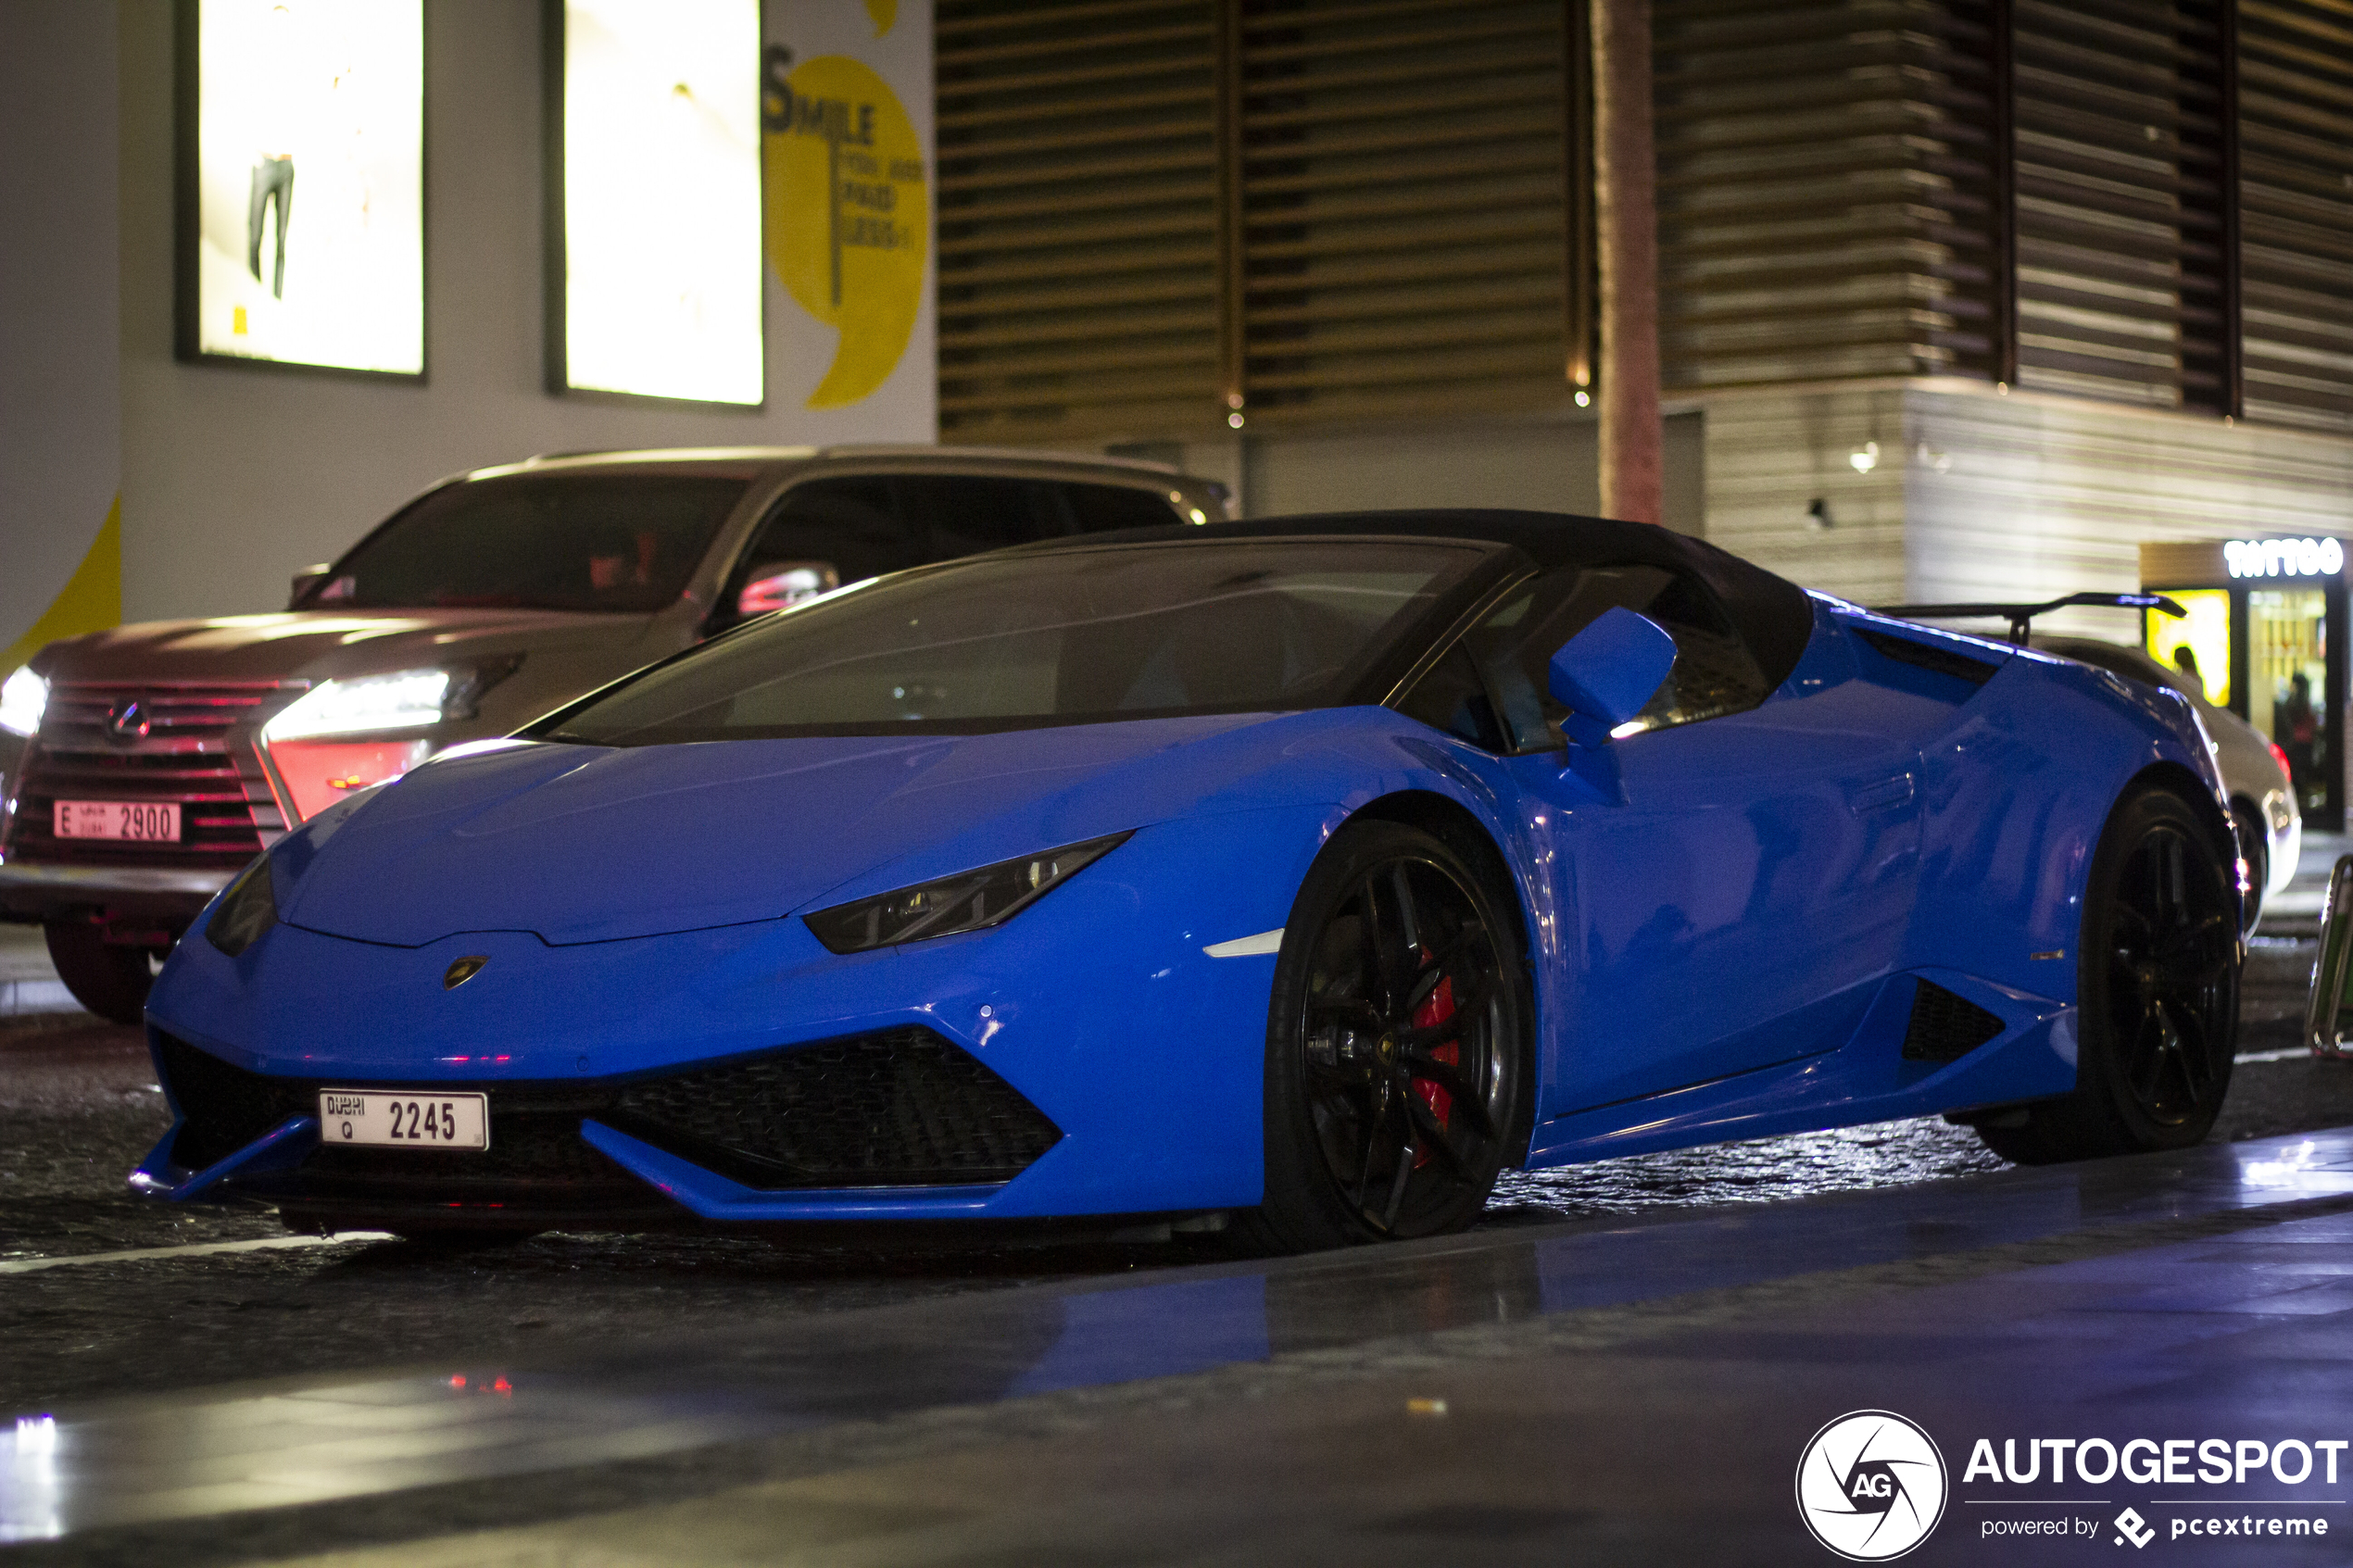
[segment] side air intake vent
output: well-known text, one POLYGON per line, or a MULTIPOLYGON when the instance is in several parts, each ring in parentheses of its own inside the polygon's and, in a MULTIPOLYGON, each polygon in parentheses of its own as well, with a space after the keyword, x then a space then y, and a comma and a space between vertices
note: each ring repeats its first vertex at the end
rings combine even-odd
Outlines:
POLYGON ((1996 1015, 1949 990, 1926 980, 1919 981, 1902 1053, 1905 1060, 1944 1062, 1956 1060, 2003 1033, 2005 1024, 1996 1015))
POLYGON ((1948 648, 1857 626, 1855 633, 1872 648, 1890 659, 1960 679, 1981 687, 1999 671, 2000 665, 1948 648))
POLYGON ((630 1085, 620 1093, 614 1125, 748 1185, 763 1188, 1001 1183, 1012 1179, 1061 1139, 1061 1130, 1015 1089, 977 1060, 925 1029, 911 1027, 794 1047, 746 1060, 630 1085))

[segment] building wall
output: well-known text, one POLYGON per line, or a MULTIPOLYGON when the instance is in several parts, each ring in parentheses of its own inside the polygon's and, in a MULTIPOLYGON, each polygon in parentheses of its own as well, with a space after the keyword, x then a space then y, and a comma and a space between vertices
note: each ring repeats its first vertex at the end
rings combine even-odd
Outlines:
MULTIPOLYGON (((454 471, 548 450, 648 445, 933 439, 936 428, 936 365, 928 306, 895 370, 877 391, 848 408, 808 408, 806 400, 834 358, 835 333, 799 307, 767 270, 767 404, 758 410, 700 408, 612 398, 549 395, 544 389, 540 0, 429 0, 426 23, 427 377, 422 383, 173 359, 172 8, 165 0, 124 0, 120 11, 120 418, 124 611, 131 620, 277 608, 292 571, 334 554, 417 490, 454 471)), ((899 6, 888 35, 877 37, 878 8, 800 0, 770 7, 771 36, 781 27, 799 57, 851 50, 876 61, 929 147, 929 6, 899 6)), ((661 193, 647 192, 648 221, 660 222, 661 193)))
MULTIPOLYGON (((1416 508, 1490 508, 1592 514, 1598 509, 1597 422, 1588 416, 1569 419, 1358 426, 1322 433, 1243 434, 1226 441, 1113 444, 1108 451, 1173 463, 1228 484, 1250 517, 1340 510, 1416 508)), ((1667 525, 1692 534, 1703 533, 1706 512, 1705 415, 1692 408, 1668 415, 1665 427, 1665 509, 1667 525)))
POLYGON ((1804 584, 1869 604, 1894 602, 1906 596, 1904 382, 1892 382, 1720 393, 1705 401, 1705 536, 1723 547, 1804 584))
POLYGON ((29 642, 107 625, 119 613, 119 560, 107 525, 120 477, 118 400, 115 12, 106 5, 55 5, 46 0, 0 0, 0 212, 6 212, 8 232, 0 238, 0 678, 33 651, 29 642))
MULTIPOLYGON (((1907 430, 1920 460, 1911 470, 1906 561, 1913 593, 1923 598, 2047 598, 2080 590, 2120 591, 2139 586, 2137 547, 2143 542, 2290 534, 2353 534, 2353 441, 2315 433, 2022 393, 2001 396, 1978 384, 1925 383, 1906 394, 1907 430)), ((2129 616, 2095 611, 2051 618, 2050 626, 2125 640, 2133 635, 2129 616)))

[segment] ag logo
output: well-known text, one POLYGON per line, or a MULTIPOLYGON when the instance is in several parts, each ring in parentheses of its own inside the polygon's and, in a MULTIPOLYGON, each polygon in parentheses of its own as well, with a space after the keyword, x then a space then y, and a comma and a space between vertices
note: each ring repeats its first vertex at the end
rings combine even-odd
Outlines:
POLYGON ((1902 1556, 1924 1540, 1939 1523, 1947 1500, 1947 1474, 1940 1452, 1925 1430, 1900 1415, 1881 1411, 1860 1411, 1837 1418, 1816 1433, 1802 1453, 1795 1479, 1800 1515, 1815 1537, 1831 1552, 1854 1562, 1880 1562, 1902 1556))

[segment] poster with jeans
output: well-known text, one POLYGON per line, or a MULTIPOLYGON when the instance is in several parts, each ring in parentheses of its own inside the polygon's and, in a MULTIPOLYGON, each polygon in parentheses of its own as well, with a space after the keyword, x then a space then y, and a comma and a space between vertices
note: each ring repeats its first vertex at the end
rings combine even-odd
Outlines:
POLYGON ((192 266, 194 330, 182 337, 196 353, 405 375, 423 370, 422 139, 422 0, 201 0, 195 9, 196 233, 192 266))

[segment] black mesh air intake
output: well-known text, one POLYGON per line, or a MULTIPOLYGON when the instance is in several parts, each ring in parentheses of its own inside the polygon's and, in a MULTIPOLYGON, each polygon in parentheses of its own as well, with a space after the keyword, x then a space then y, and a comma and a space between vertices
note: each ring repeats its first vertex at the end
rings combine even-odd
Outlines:
POLYGON ((266 1134, 291 1116, 315 1110, 316 1099, 306 1085, 249 1073, 168 1035, 157 1035, 163 1076, 186 1122, 171 1152, 177 1162, 193 1170, 207 1167, 266 1134))
POLYGON ((1944 1062, 1955 1060, 2002 1034, 2006 1026, 1998 1016, 1947 989, 1922 979, 1917 983, 1916 997, 1901 1054, 1906 1060, 1944 1062))
POLYGON ((718 1066, 627 1085, 620 1093, 612 1124, 747 1185, 764 1188, 1000 1183, 1013 1179, 1059 1140, 1062 1133, 1043 1113, 979 1060, 926 1029, 911 1027, 803 1046, 718 1066))

